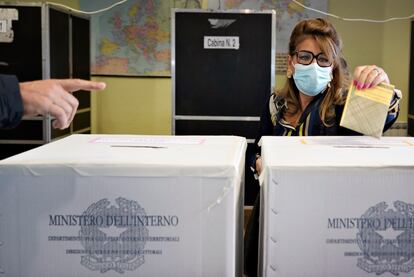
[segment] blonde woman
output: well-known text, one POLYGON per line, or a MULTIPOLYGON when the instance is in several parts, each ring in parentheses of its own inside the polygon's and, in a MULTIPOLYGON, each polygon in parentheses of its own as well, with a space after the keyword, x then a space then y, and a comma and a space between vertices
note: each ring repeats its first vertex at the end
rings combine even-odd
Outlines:
MULTIPOLYGON (((348 71, 346 63, 342 56, 342 44, 341 40, 332 24, 325 20, 319 18, 300 21, 295 27, 290 37, 286 85, 279 91, 274 92, 270 97, 261 118, 259 135, 256 141, 256 153, 252 160, 252 167, 256 174, 260 174, 262 167, 258 142, 261 136, 329 136, 360 135, 355 132, 339 126, 339 122, 341 117, 349 85, 351 80, 359 90, 374 87, 382 82, 389 83, 389 79, 385 71, 376 65, 362 66, 355 68, 352 79, 348 71)), ((258 208, 260 200, 257 198, 251 219, 248 225, 245 240, 245 273, 249 276, 257 276, 257 258, 258 208)), ((384 131, 390 127, 396 120, 398 115, 400 94, 396 92, 390 104, 388 116, 384 127, 384 131)))

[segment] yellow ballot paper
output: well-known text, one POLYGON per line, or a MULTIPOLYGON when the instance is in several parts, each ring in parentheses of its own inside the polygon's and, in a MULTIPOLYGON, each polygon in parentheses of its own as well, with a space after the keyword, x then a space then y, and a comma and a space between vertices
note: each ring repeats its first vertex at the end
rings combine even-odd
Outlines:
POLYGON ((359 90, 352 84, 351 84, 340 123, 340 126, 347 128, 365 135, 371 136, 379 138, 381 137, 390 104, 393 94, 394 86, 385 83, 381 83, 375 87, 369 89, 359 90))

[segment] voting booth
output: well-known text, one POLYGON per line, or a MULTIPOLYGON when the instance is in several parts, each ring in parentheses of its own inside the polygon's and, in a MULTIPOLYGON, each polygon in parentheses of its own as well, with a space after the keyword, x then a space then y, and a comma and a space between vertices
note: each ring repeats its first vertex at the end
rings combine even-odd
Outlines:
POLYGON ((262 11, 240 10, 218 11, 175 9, 172 13, 172 70, 173 92, 173 116, 172 129, 175 134, 182 135, 201 134, 206 135, 239 135, 249 138, 255 138, 263 106, 268 98, 275 83, 275 36, 276 16, 275 11, 262 11))
POLYGON ((73 135, 0 162, 0 276, 23 276, 27 277, 66 276, 241 276, 242 264, 242 222, 244 158, 246 147, 245 138, 228 136, 216 137, 201 137, 73 135))
MULTIPOLYGON (((12 1, 5 2, 0 1, 0 74, 14 75, 22 82, 45 79, 56 79, 75 78, 90 79, 90 21, 89 17, 49 3, 12 1)), ((90 92, 84 91, 72 93, 79 100, 79 105, 70 127, 63 130, 52 128, 53 117, 49 116, 25 116, 16 128, 0 130, 0 160, 15 155, 74 133, 87 134, 91 132, 91 105, 90 92)))
POLYGON ((262 137, 262 145, 263 171, 261 177, 261 212, 259 266, 260 276, 287 276, 291 277, 308 276, 326 277, 331 276, 414 276, 414 138, 385 137, 380 140, 368 137, 262 137))

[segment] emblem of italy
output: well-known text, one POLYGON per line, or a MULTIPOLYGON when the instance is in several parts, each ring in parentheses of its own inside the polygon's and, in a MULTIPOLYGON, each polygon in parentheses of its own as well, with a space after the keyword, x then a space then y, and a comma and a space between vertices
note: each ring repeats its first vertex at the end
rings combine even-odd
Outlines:
POLYGON ((367 224, 360 226, 357 236, 358 245, 362 251, 363 257, 358 259, 357 266, 368 273, 374 273, 378 275, 388 272, 397 277, 400 273, 408 273, 414 269, 414 205, 399 201, 394 202, 394 209, 389 208, 385 202, 380 203, 370 208, 362 215, 361 219, 366 219, 376 224, 367 224))
MULTIPOLYGON (((127 271, 134 271, 145 262, 144 255, 141 253, 144 248, 146 242, 145 240, 148 236, 148 229, 144 226, 122 226, 111 224, 105 219, 102 225, 82 226, 79 232, 80 241, 85 250, 86 255, 81 256, 81 264, 89 269, 93 271, 99 271, 102 273, 113 270, 119 273, 123 273, 127 271)), ((123 217, 146 216, 145 211, 137 202, 128 200, 120 197, 115 200, 117 206, 111 204, 109 200, 103 199, 91 205, 83 214, 85 216, 91 216, 107 218, 110 217, 123 217)))

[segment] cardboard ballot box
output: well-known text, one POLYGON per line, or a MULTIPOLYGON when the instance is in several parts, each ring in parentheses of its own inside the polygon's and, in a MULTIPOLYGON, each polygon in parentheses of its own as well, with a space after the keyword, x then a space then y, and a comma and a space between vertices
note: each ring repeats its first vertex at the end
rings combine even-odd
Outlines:
POLYGON ((29 277, 62 276, 240 276, 242 268, 242 223, 244 158, 246 147, 246 139, 239 137, 195 137, 74 135, 0 162, 0 276, 22 276, 29 277))
POLYGON ((262 137, 263 171, 261 175, 261 213, 259 265, 260 276, 286 276, 293 277, 314 276, 321 277, 378 276, 414 276, 414 138, 405 138, 385 137, 380 140, 369 137, 262 137))

